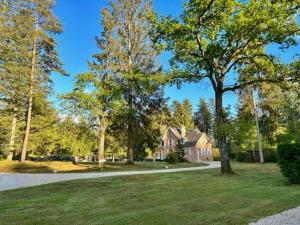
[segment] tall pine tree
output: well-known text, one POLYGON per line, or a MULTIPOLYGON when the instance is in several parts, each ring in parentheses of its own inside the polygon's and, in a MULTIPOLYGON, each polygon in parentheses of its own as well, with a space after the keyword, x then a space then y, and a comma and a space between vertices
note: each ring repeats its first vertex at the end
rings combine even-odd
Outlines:
POLYGON ((109 0, 109 7, 102 10, 102 21, 104 29, 103 36, 103 40, 105 44, 105 50, 101 57, 105 57, 109 62, 109 69, 119 84, 124 105, 120 121, 124 129, 127 142, 127 163, 133 163, 134 157, 134 142, 137 141, 139 131, 144 121, 148 117, 144 115, 158 109, 162 101, 162 89, 159 88, 161 81, 159 73, 160 68, 156 60, 158 53, 153 44, 149 36, 150 26, 148 19, 148 15, 152 13, 152 7, 151 0, 109 0))
POLYGON ((182 104, 178 101, 176 99, 173 103, 172 108, 172 120, 171 122, 172 126, 177 127, 175 128, 180 128, 184 126, 189 129, 192 129, 194 125, 193 124, 192 111, 193 111, 191 103, 190 104, 189 100, 185 99, 182 104))
POLYGON ((24 0, 22 6, 24 7, 23 11, 30 13, 30 19, 25 21, 32 26, 27 32, 31 39, 32 48, 31 49, 31 55, 30 72, 27 76, 29 77, 28 91, 26 123, 24 138, 21 156, 21 162, 25 162, 27 149, 29 138, 32 114, 33 99, 37 85, 44 88, 43 84, 47 84, 49 80, 48 76, 50 72, 55 71, 64 74, 66 74, 62 68, 62 64, 59 60, 57 56, 58 55, 55 49, 56 42, 53 38, 53 35, 61 33, 61 25, 53 14, 52 10, 54 6, 54 0, 31 0, 26 1, 24 0))
POLYGON ((206 100, 201 98, 199 101, 198 109, 195 113, 193 119, 195 126, 201 131, 211 136, 212 132, 212 114, 208 105, 206 101, 204 101, 206 100))

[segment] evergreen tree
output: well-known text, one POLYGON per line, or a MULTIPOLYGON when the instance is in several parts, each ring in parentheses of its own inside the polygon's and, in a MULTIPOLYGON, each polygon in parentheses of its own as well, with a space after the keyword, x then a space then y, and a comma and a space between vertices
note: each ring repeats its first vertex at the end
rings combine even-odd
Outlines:
POLYGON ((198 109, 195 113, 193 119, 195 126, 202 132, 204 132, 210 136, 211 136, 212 132, 212 114, 208 105, 205 100, 201 98, 199 101, 198 109))
POLYGON ((32 46, 32 39, 31 35, 28 31, 32 28, 31 19, 31 15, 29 11, 24 9, 22 2, 10 0, 4 2, 4 11, 1 22, 1 27, 5 31, 1 33, 0 62, 0 100, 5 106, 4 110, 7 116, 11 117, 11 123, 10 136, 8 141, 10 145, 7 145, 7 159, 11 161, 14 151, 15 153, 15 142, 18 125, 24 117, 26 100, 28 96, 26 89, 28 85, 28 74, 30 73, 30 69, 31 59, 30 61, 31 54, 29 50, 32 46))
POLYGON ((57 56, 55 49, 56 42, 53 38, 53 35, 58 34, 62 31, 61 27, 56 18, 52 13, 52 9, 54 6, 54 0, 24 0, 20 7, 25 7, 21 10, 29 14, 29 19, 23 22, 30 24, 30 29, 28 29, 27 33, 31 38, 31 46, 32 44, 30 62, 30 73, 23 75, 28 75, 28 91, 26 122, 24 138, 21 157, 21 162, 25 162, 26 158, 26 154, 29 138, 32 115, 32 108, 34 96, 37 86, 38 86, 44 89, 49 80, 48 74, 52 71, 56 71, 62 74, 66 74, 61 67, 62 65, 57 56))
POLYGON ((127 149, 127 163, 133 163, 134 157, 134 149, 135 137, 137 137, 144 122, 147 117, 145 115, 159 108, 163 99, 162 94, 162 89, 159 87, 162 80, 159 72, 160 68, 156 60, 158 53, 154 47, 149 36, 150 24, 148 21, 148 14, 152 14, 151 0, 109 0, 109 7, 102 10, 102 22, 104 29, 103 36, 105 41, 101 40, 106 46, 106 51, 100 57, 106 57, 110 64, 109 67, 110 72, 114 75, 119 84, 123 101, 123 108, 122 113, 119 118, 125 132, 127 149))
POLYGON ((172 120, 171 122, 174 127, 180 128, 183 126, 184 126, 189 129, 192 129, 193 127, 192 108, 192 106, 189 100, 185 99, 182 104, 176 100, 173 102, 172 109, 172 120))

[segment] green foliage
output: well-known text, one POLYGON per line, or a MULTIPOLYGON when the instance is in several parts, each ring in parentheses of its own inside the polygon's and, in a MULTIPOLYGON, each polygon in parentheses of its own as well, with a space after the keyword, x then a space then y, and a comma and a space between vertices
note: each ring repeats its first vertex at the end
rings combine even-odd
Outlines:
MULTIPOLYGON (((239 151, 236 153, 236 157, 237 161, 242 162, 259 162, 259 153, 256 149, 255 151, 239 151)), ((263 149, 264 161, 267 162, 277 162, 278 159, 277 154, 277 149, 273 147, 264 147, 263 149)))
POLYGON ((184 147, 182 143, 178 143, 173 151, 173 149, 170 149, 168 154, 165 160, 167 162, 171 164, 182 163, 188 161, 185 158, 185 151, 184 147))
POLYGON ((171 123, 173 127, 182 128, 180 127, 184 126, 189 129, 192 129, 194 125, 193 126, 192 111, 193 111, 192 106, 188 99, 185 99, 182 104, 176 100, 173 102, 172 109, 172 119, 171 123))
POLYGON ((296 184, 300 184, 300 143, 295 143, 291 144, 279 144, 278 147, 278 162, 280 166, 282 172, 284 176, 288 178, 289 183, 296 184))
POLYGON ((97 44, 102 51, 94 56, 99 63, 97 66, 93 66, 94 69, 105 64, 105 71, 112 75, 118 86, 121 107, 115 118, 117 122, 113 126, 115 131, 122 134, 126 139, 125 141, 128 153, 128 162, 132 163, 133 159, 133 151, 142 152, 146 149, 145 136, 151 136, 151 132, 156 133, 151 130, 147 131, 146 128, 150 128, 149 124, 151 121, 150 117, 159 110, 164 102, 163 95, 163 90, 161 85, 164 81, 160 66, 157 62, 158 51, 154 47, 149 35, 150 25, 147 15, 152 13, 151 1, 147 0, 138 1, 124 0, 110 0, 108 6, 102 10, 102 15, 101 22, 104 28, 101 37, 97 38, 97 44))
POLYGON ((58 126, 58 130, 57 131, 59 135, 57 139, 55 151, 56 154, 64 156, 65 155, 70 155, 80 157, 84 157, 92 155, 96 148, 97 137, 96 133, 87 122, 83 119, 77 122, 74 121, 74 118, 70 117, 66 117, 58 126))
POLYGON ((198 109, 195 113, 193 119, 195 126, 202 132, 204 132, 210 136, 211 136, 212 130, 213 129, 212 122, 212 117, 213 117, 209 107, 206 101, 204 101, 206 100, 201 98, 199 101, 198 109))
POLYGON ((171 164, 175 164, 179 162, 178 156, 177 152, 171 149, 170 151, 169 149, 169 153, 168 153, 166 158, 165 161, 171 164))
MULTIPOLYGON (((153 18, 154 28, 152 34, 158 45, 173 53, 171 63, 170 80, 179 85, 185 82, 199 82, 205 79, 209 80, 215 92, 216 135, 217 145, 221 149, 223 160, 227 165, 223 173, 232 173, 228 160, 229 156, 227 145, 227 133, 228 129, 223 109, 223 96, 226 92, 238 90, 247 86, 265 82, 270 83, 285 83, 290 80, 290 73, 285 72, 286 65, 280 65, 280 57, 276 57, 265 50, 267 46, 275 43, 283 50, 296 44, 295 35, 299 33, 299 27, 296 17, 298 10, 299 1, 275 1, 271 0, 257 1, 222 0, 190 0, 185 3, 184 11, 176 19, 170 16, 159 19, 153 18), (247 72, 240 76, 245 67, 247 72)), ((300 79, 293 76, 294 80, 300 79)))

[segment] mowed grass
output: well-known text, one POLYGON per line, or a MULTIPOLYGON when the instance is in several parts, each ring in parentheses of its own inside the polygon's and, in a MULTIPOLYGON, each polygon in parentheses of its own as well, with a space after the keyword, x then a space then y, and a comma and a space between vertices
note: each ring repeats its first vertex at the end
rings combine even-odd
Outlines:
POLYGON ((287 185, 285 178, 280 173, 278 167, 274 164, 259 165, 255 164, 240 164, 234 163, 234 170, 240 174, 238 176, 228 177, 221 176, 218 169, 175 173, 131 176, 71 181, 30 188, 0 192, 0 224, 31 224, 90 225, 94 224, 117 225, 135 225, 139 224, 146 225, 201 225, 222 225, 227 224, 234 225, 245 224, 263 217, 300 205, 300 186, 287 185))
MULTIPOLYGON (((71 162, 60 162, 56 161, 50 162, 31 162, 29 161, 25 163, 20 163, 17 161, 0 161, 0 172, 7 173, 51 173, 55 170, 60 173, 79 172, 102 172, 102 169, 98 167, 97 163, 80 163, 75 165, 71 162)), ((170 164, 163 162, 137 162, 133 165, 128 165, 123 162, 107 162, 103 170, 105 172, 120 171, 143 170, 159 169, 170 168, 179 168, 188 167, 203 166, 207 164, 203 163, 188 163, 170 164)))

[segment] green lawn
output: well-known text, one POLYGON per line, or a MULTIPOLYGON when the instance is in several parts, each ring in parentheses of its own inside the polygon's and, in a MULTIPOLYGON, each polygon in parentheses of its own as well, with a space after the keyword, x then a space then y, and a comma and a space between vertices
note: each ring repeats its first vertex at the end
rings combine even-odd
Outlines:
POLYGON ((241 175, 230 177, 220 176, 218 169, 164 174, 143 175, 122 177, 93 179, 65 182, 18 190, 0 192, 0 224, 37 224, 84 225, 99 224, 122 225, 148 224, 155 225, 187 225, 191 224, 216 225, 226 224, 235 225, 244 224, 275 213, 300 205, 300 186, 287 185, 285 178, 281 175, 277 166, 273 164, 260 165, 256 164, 241 164, 233 163, 234 169, 241 175))
MULTIPOLYGON (((31 162, 29 161, 25 163, 20 163, 17 161, 0 161, 0 172, 11 173, 53 173, 54 169, 60 173, 81 172, 100 172, 103 170, 98 167, 97 163, 80 163, 75 165, 71 162, 31 162)), ((105 166, 103 172, 119 171, 142 170, 160 169, 169 168, 181 168, 186 167, 205 166, 205 163, 188 163, 170 164, 163 162, 137 162, 133 165, 128 165, 123 162, 108 162, 105 166)))

